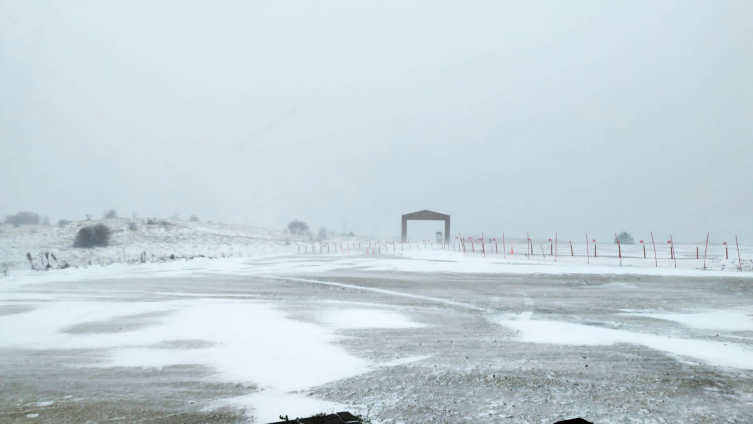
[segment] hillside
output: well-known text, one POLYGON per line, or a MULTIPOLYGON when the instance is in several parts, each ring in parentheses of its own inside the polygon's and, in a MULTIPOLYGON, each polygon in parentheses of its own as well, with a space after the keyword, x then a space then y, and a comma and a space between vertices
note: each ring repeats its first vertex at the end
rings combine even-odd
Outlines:
MULTIPOLYGON (((64 225, 24 225, 15 228, 8 225, 0 226, 0 264, 4 264, 10 269, 28 268, 27 252, 31 254, 35 264, 39 266, 39 252, 49 252, 55 255, 61 266, 64 261, 73 266, 138 261, 142 252, 146 252, 148 260, 169 258, 171 254, 177 257, 207 256, 212 257, 250 256, 284 251, 286 244, 304 239, 286 232, 242 225, 184 221, 171 219, 159 220, 116 218, 74 222, 64 225), (81 227, 100 223, 107 225, 113 231, 110 246, 101 248, 72 248, 77 233, 81 227), (130 223, 135 223, 135 230, 129 229, 130 223)), ((50 257, 53 267, 55 262, 50 257)))

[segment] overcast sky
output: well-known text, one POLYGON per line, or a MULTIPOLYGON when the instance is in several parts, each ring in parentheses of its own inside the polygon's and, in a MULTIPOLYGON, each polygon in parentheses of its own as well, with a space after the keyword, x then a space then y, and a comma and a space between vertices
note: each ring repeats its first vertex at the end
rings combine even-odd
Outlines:
POLYGON ((0 215, 29 210, 58 219, 78 219, 114 208, 123 216, 168 216, 174 214, 281 229, 294 217, 318 226, 388 237, 400 235, 400 214, 427 209, 452 215, 453 231, 499 233, 569 238, 607 238, 624 229, 643 239, 650 231, 688 241, 702 240, 708 230, 717 241, 733 240, 735 234, 753 241, 753 1, 372 1, 0 1, 0 215))

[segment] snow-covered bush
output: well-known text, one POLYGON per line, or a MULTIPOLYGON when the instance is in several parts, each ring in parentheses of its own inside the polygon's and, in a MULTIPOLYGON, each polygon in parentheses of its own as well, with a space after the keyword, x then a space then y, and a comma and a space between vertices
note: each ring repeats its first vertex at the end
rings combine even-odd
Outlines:
POLYGON ((110 228, 103 224, 95 224, 97 225, 81 227, 78 232, 73 247, 80 248, 101 247, 105 247, 109 245, 111 234, 112 232, 110 228))
MULTIPOLYGON (((617 240, 618 240, 620 244, 635 244, 633 239, 631 235, 624 231, 617 235, 617 240)), ((616 245, 617 241, 615 241, 616 245)))
POLYGON ((309 232, 309 228, 307 224, 304 222, 296 220, 292 220, 288 225, 288 230, 293 234, 301 235, 305 234, 309 232))
POLYGON ((9 215, 5 217, 5 222, 17 228, 20 225, 38 225, 40 221, 40 218, 38 214, 31 212, 20 212, 15 215, 9 215))

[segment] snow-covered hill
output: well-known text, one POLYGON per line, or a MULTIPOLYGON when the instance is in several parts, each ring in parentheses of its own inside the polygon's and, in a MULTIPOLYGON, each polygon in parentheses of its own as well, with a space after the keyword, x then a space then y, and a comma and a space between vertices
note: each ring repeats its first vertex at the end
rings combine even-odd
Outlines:
MULTIPOLYGON (((82 265, 138 261, 142 252, 146 252, 148 260, 162 258, 203 255, 209 257, 248 256, 290 251, 294 243, 303 239, 297 236, 281 231, 241 225, 163 219, 153 220, 142 219, 136 220, 120 218, 73 222, 62 226, 44 225, 23 225, 17 228, 7 225, 0 226, 0 269, 4 263, 9 269, 29 268, 26 253, 31 254, 36 266, 39 266, 39 252, 49 252, 55 255, 60 265, 64 261, 73 266, 82 265), (77 233, 81 227, 101 223, 107 225, 112 231, 110 247, 84 248, 72 248, 77 233), (135 229, 130 229, 132 223, 135 229)), ((50 257, 53 267, 55 262, 50 257)))

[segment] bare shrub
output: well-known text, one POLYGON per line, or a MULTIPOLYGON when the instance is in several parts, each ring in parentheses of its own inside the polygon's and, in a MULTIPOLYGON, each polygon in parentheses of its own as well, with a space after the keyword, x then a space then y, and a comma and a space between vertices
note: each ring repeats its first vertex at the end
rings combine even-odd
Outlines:
POLYGON ((138 227, 136 223, 134 222, 130 222, 128 225, 128 229, 131 231, 137 231, 138 229, 138 227))
POLYGON ((113 219, 118 218, 118 215, 116 210, 112 209, 105 211, 103 216, 104 216, 105 219, 113 219))
POLYGON ((95 225, 82 227, 78 232, 73 247, 80 248, 105 247, 109 245, 110 239, 112 232, 110 228, 103 224, 97 224, 95 225))
POLYGON ((58 221, 58 225, 61 226, 61 227, 71 223, 71 221, 64 219, 62 219, 58 221))
POLYGON ((194 215, 190 216, 189 220, 193 222, 199 222, 199 220, 198 216, 194 215))
POLYGON ((154 218, 148 218, 146 222, 147 225, 157 225, 161 226, 165 228, 172 226, 173 224, 166 220, 162 220, 154 218))

